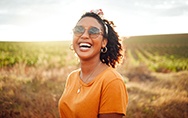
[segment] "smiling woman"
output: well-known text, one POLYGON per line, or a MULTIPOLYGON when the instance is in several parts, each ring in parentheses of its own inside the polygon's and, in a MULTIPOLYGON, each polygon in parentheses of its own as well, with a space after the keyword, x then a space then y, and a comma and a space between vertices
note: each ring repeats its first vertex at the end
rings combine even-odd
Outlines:
POLYGON ((121 43, 119 37, 118 33, 114 31, 113 24, 99 15, 103 11, 100 9, 84 13, 76 24, 73 30, 73 38, 72 43, 74 51, 79 58, 80 64, 79 69, 73 70, 67 78, 66 83, 65 89, 59 101, 59 111, 61 118, 71 118, 76 117, 85 118, 89 117, 94 118, 122 118, 126 115, 126 111, 128 103, 128 95, 125 84, 122 76, 113 68, 117 67, 117 64, 121 62, 123 56, 122 52, 123 48, 121 43))

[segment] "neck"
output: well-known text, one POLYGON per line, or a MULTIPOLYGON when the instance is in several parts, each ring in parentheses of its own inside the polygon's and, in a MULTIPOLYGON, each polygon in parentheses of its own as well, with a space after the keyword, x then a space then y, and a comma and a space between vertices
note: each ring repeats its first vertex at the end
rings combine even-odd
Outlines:
POLYGON ((81 71, 80 76, 83 81, 86 82, 92 79, 97 73, 97 72, 99 69, 102 63, 100 60, 99 61, 89 62, 90 63, 86 62, 81 62, 81 71))
POLYGON ((96 60, 93 61, 81 61, 80 63, 80 67, 83 74, 87 74, 93 71, 98 64, 102 62, 99 60, 96 61, 96 60))

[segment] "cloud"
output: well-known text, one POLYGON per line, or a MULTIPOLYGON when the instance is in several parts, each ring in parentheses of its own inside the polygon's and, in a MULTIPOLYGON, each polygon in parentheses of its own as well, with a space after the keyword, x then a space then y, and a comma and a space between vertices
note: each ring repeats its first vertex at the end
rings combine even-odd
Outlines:
MULTIPOLYGON (((83 1, 69 0, 0 0, 0 24, 8 24, 6 23, 14 24, 18 23, 19 24, 24 24, 32 22, 34 20, 36 20, 50 16, 54 17, 54 14, 60 14, 65 12, 66 10, 65 8, 71 4, 78 3, 78 5, 81 1, 82 3, 87 2, 91 7, 94 3, 98 4, 99 7, 102 6, 108 7, 109 5, 110 10, 115 11, 118 15, 118 11, 121 14, 132 16, 143 16, 147 17, 152 16, 152 17, 165 16, 179 16, 185 14, 187 14, 188 10, 188 3, 184 0, 141 0, 143 1, 137 0, 132 1, 128 0, 120 0, 116 1, 110 0, 96 1, 92 2, 81 0, 83 1)), ((80 5, 76 6, 77 10, 79 7, 90 7, 88 6, 79 6, 80 5)), ((75 8, 69 8, 69 10, 74 9, 76 9, 75 8)))
POLYGON ((132 13, 134 14, 132 15, 137 15, 139 16, 146 15, 154 17, 165 16, 170 16, 168 17, 175 16, 180 16, 186 14, 188 14, 188 2, 187 2, 184 0, 152 0, 146 0, 138 1, 140 0, 135 0, 133 1, 126 2, 123 4, 124 3, 119 3, 121 4, 120 7, 121 7, 132 13))
POLYGON ((163 16, 177 16, 186 15, 187 14, 188 16, 188 4, 178 4, 174 5, 171 5, 171 7, 165 9, 164 7, 164 9, 160 11, 160 14, 163 16))
POLYGON ((53 16, 55 12, 56 13, 60 12, 62 11, 58 9, 61 8, 68 4, 70 4, 71 1, 65 0, 66 1, 58 0, 21 0, 1 0, 0 3, 0 24, 8 24, 6 23, 15 24, 22 24, 31 22, 35 19, 36 20, 42 18, 47 17, 51 15, 53 16))

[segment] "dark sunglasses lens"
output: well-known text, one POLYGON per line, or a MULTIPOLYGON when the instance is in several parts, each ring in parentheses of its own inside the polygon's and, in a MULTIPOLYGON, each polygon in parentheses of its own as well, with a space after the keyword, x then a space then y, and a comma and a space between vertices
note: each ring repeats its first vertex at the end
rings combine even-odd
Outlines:
POLYGON ((100 32, 100 30, 99 29, 95 27, 91 27, 88 32, 89 32, 91 38, 97 38, 99 36, 100 32))
POLYGON ((83 26, 78 26, 74 27, 73 31, 75 35, 82 35, 83 34, 85 30, 83 26))
POLYGON ((91 27, 88 32, 90 33, 88 34, 99 34, 100 32, 100 30, 99 29, 95 27, 91 27))

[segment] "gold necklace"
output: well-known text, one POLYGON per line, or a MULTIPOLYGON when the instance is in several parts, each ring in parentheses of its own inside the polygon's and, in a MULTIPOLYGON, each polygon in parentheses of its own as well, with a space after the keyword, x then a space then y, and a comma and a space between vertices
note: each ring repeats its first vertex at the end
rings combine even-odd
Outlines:
MULTIPOLYGON (((94 69, 94 71, 90 73, 86 79, 87 80, 82 82, 86 83, 89 79, 97 70, 96 68, 102 63, 100 62, 94 69)), ((81 91, 81 87, 84 85, 80 84, 80 86, 77 91, 78 95, 81 91)), ((81 77, 81 72, 80 74, 80 79, 81 77)))

